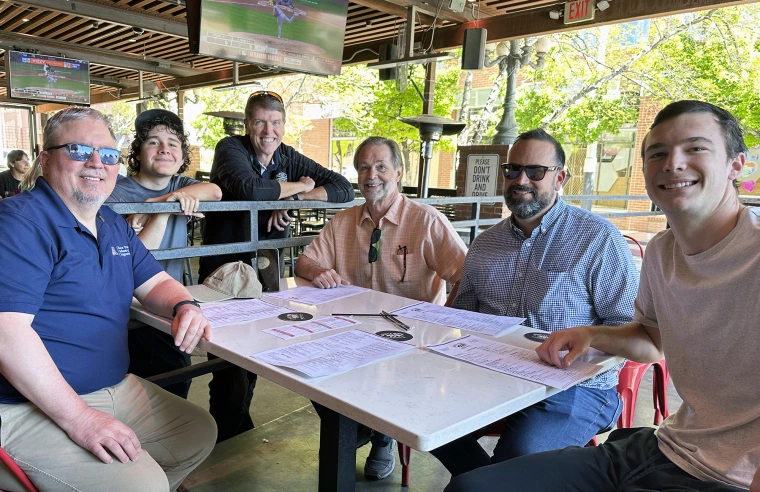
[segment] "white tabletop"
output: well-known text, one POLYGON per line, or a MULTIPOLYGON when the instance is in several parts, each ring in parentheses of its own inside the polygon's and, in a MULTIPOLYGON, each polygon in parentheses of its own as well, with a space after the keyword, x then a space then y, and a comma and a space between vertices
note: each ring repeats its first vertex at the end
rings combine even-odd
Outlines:
MULTIPOLYGON (((411 328, 412 340, 406 343, 415 344, 418 349, 339 374, 321 378, 311 379, 293 371, 255 361, 248 356, 271 349, 334 334, 335 330, 288 340, 284 340, 263 332, 267 328, 293 324, 276 318, 268 319, 216 328, 213 333, 211 342, 201 341, 201 348, 319 403, 416 449, 428 451, 485 426, 556 393, 556 389, 493 371, 427 351, 423 346, 457 338, 469 333, 440 325, 402 318, 411 328)), ((390 311, 419 301, 374 291, 316 306, 311 306, 265 297, 268 302, 289 307, 297 311, 311 313, 315 319, 334 313, 378 313, 382 310, 390 311)), ((134 300, 131 317, 166 332, 170 331, 170 320, 147 312, 134 300)), ((523 335, 537 330, 522 327, 497 339, 520 347, 535 348, 538 344, 527 339, 523 335)), ((354 328, 373 332, 398 329, 382 318, 355 317, 361 324, 354 328)), ((620 362, 619 358, 600 353, 583 359, 609 368, 620 362)), ((281 281, 282 289, 308 284, 305 280, 289 278, 281 281)))

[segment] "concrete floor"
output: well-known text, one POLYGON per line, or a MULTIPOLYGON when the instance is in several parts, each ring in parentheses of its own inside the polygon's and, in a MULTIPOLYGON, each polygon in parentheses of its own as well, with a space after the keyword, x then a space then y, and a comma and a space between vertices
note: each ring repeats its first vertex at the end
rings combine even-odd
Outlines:
MULTIPOLYGON (((184 487, 193 492, 225 491, 282 492, 317 490, 319 431, 319 419, 308 400, 259 377, 251 412, 256 428, 216 446, 209 458, 184 481, 184 487)), ((449 481, 450 476, 443 466, 428 453, 413 451, 411 457, 411 483, 407 490, 416 491, 441 491, 449 481)), ((380 482, 366 482, 361 471, 370 446, 366 446, 357 451, 356 491, 397 491, 401 488, 401 468, 398 464, 392 476, 380 482)), ((650 369, 641 382, 635 416, 635 426, 651 426, 653 422, 652 387, 652 370, 650 369)), ((207 384, 210 376, 194 379, 188 399, 208 409, 208 393, 207 384)), ((669 409, 672 413, 680 406, 681 400, 671 385, 668 394, 669 409)), ((480 442, 492 449, 496 438, 485 437, 480 442)))

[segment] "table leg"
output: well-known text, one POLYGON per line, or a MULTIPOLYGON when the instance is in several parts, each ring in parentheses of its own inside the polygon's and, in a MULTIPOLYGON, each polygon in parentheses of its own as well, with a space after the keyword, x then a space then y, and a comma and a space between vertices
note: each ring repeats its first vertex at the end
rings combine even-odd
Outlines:
POLYGON ((319 492, 349 492, 355 490, 356 461, 356 440, 358 423, 332 410, 326 409, 321 416, 319 478, 319 492))

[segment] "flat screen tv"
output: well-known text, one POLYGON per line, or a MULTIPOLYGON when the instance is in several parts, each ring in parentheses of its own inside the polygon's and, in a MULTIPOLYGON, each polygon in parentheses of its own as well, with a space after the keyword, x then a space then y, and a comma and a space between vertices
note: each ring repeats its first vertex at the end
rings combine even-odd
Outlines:
POLYGON ((68 104, 77 104, 90 105, 89 62, 65 58, 14 51, 6 51, 6 68, 10 97, 68 104))
POLYGON ((336 75, 340 73, 347 14, 348 0, 200 0, 199 54, 242 62, 322 75, 336 75))

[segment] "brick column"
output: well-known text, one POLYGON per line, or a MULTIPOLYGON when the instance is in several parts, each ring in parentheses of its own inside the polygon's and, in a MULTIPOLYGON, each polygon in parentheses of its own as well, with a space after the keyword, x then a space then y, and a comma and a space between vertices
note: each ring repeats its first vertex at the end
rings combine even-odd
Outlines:
MULTIPOLYGON (((647 195, 646 191, 641 156, 642 142, 656 115, 664 106, 661 102, 647 97, 642 97, 640 104, 635 145, 633 150, 634 154, 634 163, 630 179, 628 194, 633 195, 647 195)), ((657 232, 665 228, 666 220, 664 216, 644 216, 619 219, 611 221, 622 230, 629 230, 645 232, 657 232)), ((646 200, 638 200, 634 201, 628 201, 627 211, 649 211, 651 206, 650 202, 646 200)))

